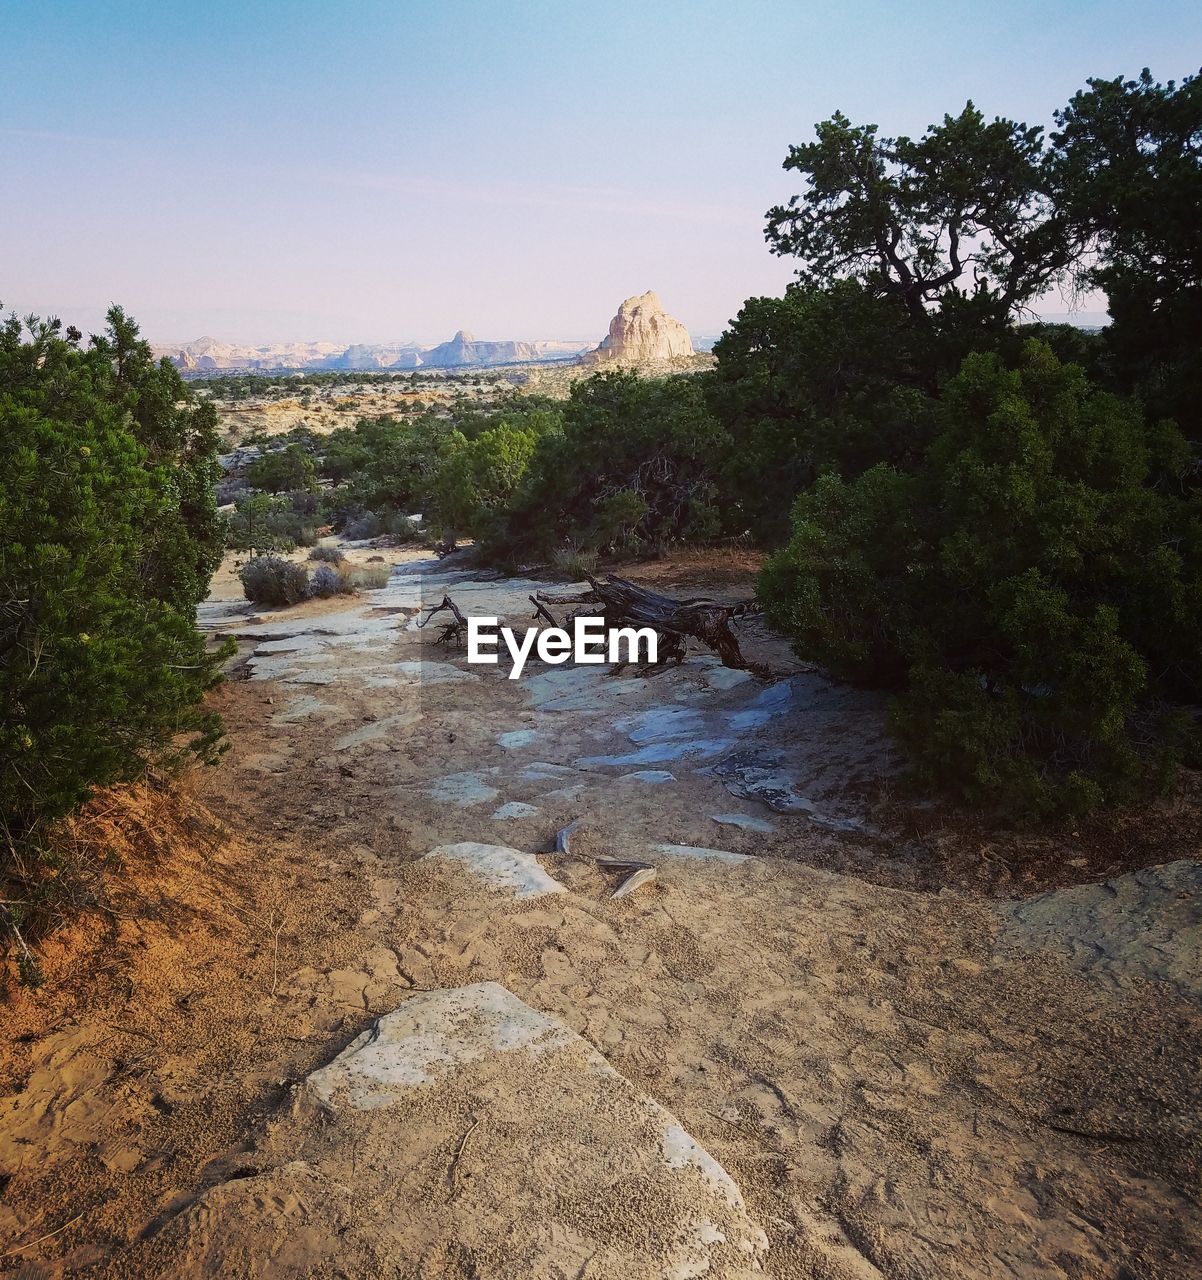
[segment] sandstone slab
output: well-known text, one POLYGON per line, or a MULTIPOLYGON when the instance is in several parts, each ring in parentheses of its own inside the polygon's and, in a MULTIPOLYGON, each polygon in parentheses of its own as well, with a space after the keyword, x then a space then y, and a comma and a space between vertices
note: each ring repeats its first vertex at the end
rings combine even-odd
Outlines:
POLYGON ((494 981, 421 994, 377 1022, 298 1088, 291 1118, 282 1120, 237 1178, 217 1184, 169 1226, 189 1276, 252 1275, 269 1279, 320 1273, 336 1259, 336 1274, 354 1279, 382 1276, 486 1275, 492 1280, 591 1275, 636 1280, 746 1280, 760 1274, 768 1240, 750 1217, 739 1189, 724 1168, 655 1100, 639 1091, 571 1028, 529 1006, 494 981))

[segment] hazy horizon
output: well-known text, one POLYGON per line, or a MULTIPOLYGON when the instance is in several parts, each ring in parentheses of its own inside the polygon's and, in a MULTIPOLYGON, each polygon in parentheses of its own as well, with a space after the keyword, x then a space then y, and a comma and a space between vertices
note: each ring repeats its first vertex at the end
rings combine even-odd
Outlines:
MULTIPOLYGON (((838 110, 890 133, 915 133, 971 97, 983 111, 1043 124, 1091 75, 1183 77, 1202 59, 1202 11, 1175 0, 1140 6, 1070 0, 1053 10, 1026 0, 982 6, 943 0, 905 11, 887 3, 613 3, 597 11, 533 1, 503 8, 455 0, 434 7, 405 3, 194 5, 134 2, 107 9, 70 0, 51 7, 18 0, 0 8, 0 63, 10 88, 0 143, 7 198, 0 214, 0 299, 6 312, 53 314, 93 332, 111 300, 122 303, 154 343, 184 344, 205 334, 232 344, 442 342, 462 327, 484 339, 599 340, 622 298, 652 288, 693 334, 719 333, 749 295, 780 294, 794 268, 766 250, 763 211, 798 190, 780 166, 789 145, 811 138, 814 123, 838 110)), ((1054 294, 1043 310, 1068 310, 1054 294)))

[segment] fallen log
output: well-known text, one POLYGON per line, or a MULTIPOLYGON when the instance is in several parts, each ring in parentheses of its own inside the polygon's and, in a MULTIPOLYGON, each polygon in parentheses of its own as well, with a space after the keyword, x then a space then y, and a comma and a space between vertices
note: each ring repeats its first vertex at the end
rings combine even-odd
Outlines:
POLYGON ((713 650, 727 667, 765 675, 768 668, 744 658, 737 637, 731 628, 731 620, 758 612, 758 605, 752 600, 726 604, 708 597, 695 597, 677 600, 611 574, 600 580, 588 575, 590 590, 577 596, 557 596, 539 593, 534 603, 590 606, 571 615, 603 616, 609 625, 631 623, 654 628, 661 637, 661 661, 673 659, 679 664, 684 658, 686 638, 694 638, 713 650))

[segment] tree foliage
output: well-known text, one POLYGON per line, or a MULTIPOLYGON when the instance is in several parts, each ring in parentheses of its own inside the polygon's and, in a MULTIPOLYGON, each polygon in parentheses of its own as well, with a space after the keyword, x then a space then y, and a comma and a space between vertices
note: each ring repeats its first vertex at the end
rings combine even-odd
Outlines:
POLYGON ((707 407, 701 385, 696 378, 642 379, 631 373, 606 373, 575 383, 563 411, 563 428, 540 436, 521 483, 497 528, 493 549, 511 558, 546 556, 552 549, 566 545, 605 552, 660 551, 678 539, 711 539, 719 530, 718 475, 729 437, 707 407))
POLYGON ((201 696, 215 680, 217 657, 207 654, 193 615, 221 553, 221 525, 214 506, 215 416, 211 407, 194 401, 169 363, 155 363, 131 320, 113 307, 106 332, 83 348, 75 331, 62 335, 59 323, 11 318, 0 327, 0 753, 0 819, 11 847, 33 837, 42 825, 68 812, 97 786, 133 778, 149 763, 189 751, 210 760, 219 744, 220 722, 200 709, 201 696))
POLYGON ((470 439, 461 437, 451 449, 432 487, 433 507, 439 521, 449 534, 485 538, 493 533, 522 481, 539 442, 538 432, 505 422, 470 439))
POLYGON ((251 463, 247 470, 246 480, 255 488, 273 493, 300 491, 315 492, 317 488, 316 479, 317 468, 312 456, 299 442, 289 443, 283 450, 265 453, 251 463))
POLYGON ((927 336, 916 332, 904 308, 894 299, 877 297, 858 281, 841 281, 827 290, 801 285, 791 286, 782 298, 750 298, 715 346, 717 367, 707 395, 710 405, 727 430, 731 441, 723 471, 728 524, 772 545, 787 536, 789 512, 794 497, 827 469, 852 478, 882 460, 904 467, 916 460, 930 436, 932 398, 928 390, 932 374, 927 336))
POLYGON ((1000 118, 989 122, 970 101, 958 116, 947 116, 918 139, 882 137, 876 125, 856 126, 840 113, 818 125, 816 141, 791 148, 783 166, 804 176, 806 192, 769 211, 766 236, 774 253, 799 258, 802 281, 821 286, 836 278, 859 279, 874 294, 899 300, 915 324, 930 324, 932 308, 963 312, 975 322, 996 322, 1042 295, 1073 262, 1075 243, 1050 190, 1049 165, 1042 129, 1000 118))
POLYGON ((894 730, 923 775, 978 803, 1001 801, 1039 812, 1125 798, 1155 781, 1183 744, 1181 704, 1197 704, 1202 653, 1202 415, 1202 239, 1202 80, 1158 83, 1145 71, 1137 80, 1092 80, 1056 117, 1053 133, 1002 119, 987 121, 971 103, 915 139, 886 137, 839 114, 818 126, 815 141, 790 149, 784 165, 804 178, 801 193, 769 213, 766 234, 774 252, 797 257, 799 281, 780 300, 750 299, 718 346, 711 402, 731 433, 736 508, 760 537, 780 537, 780 516, 796 496, 788 545, 769 562, 761 587, 771 615, 804 653, 847 677, 895 690, 894 730), (1105 291, 1113 322, 1100 335, 1030 322, 1030 307, 1055 283, 1105 291))
POLYGON ((970 356, 937 405, 937 434, 919 465, 906 472, 882 462, 850 483, 830 473, 796 502, 791 541, 765 568, 760 590, 771 619, 793 636, 799 651, 858 681, 898 689, 892 725, 922 774, 979 804, 1002 799, 1030 813, 1090 808, 1105 797, 1122 798, 1161 776, 1173 742, 1163 700, 1187 682, 1199 693, 1197 666, 1183 666, 1184 655, 1202 648, 1202 581, 1198 517, 1160 490, 1186 454, 1184 441, 1170 424, 1149 428, 1136 405, 1090 387, 1079 367, 1061 364, 1047 347, 1032 341, 1015 371, 994 354, 970 356))
POLYGON ((1155 415, 1173 416, 1192 439, 1202 437, 1202 139, 1202 76, 1160 84, 1145 69, 1137 79, 1091 80, 1057 116, 1054 134, 1056 189, 1066 218, 1094 251, 1079 267, 1080 283, 1105 290, 1112 321, 1106 335, 1120 389, 1141 394, 1155 415))

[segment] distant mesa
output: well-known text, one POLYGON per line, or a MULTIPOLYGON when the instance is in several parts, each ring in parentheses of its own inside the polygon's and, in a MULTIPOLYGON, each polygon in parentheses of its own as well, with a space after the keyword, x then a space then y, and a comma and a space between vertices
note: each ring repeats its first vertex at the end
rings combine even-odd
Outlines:
POLYGON ((379 344, 287 343, 254 346, 224 343, 206 335, 182 346, 154 346, 156 357, 167 356, 178 369, 193 376, 223 372, 386 371, 474 368, 581 360, 588 367, 642 367, 692 357, 696 352, 684 324, 666 313, 656 292, 650 291, 625 300, 609 325, 608 335, 595 349, 578 342, 550 341, 482 341, 463 328, 448 341, 432 346, 409 342, 379 344))
POLYGON ((596 349, 583 355, 584 363, 608 366, 638 366, 693 356, 695 352, 687 330, 681 322, 666 313, 658 296, 653 290, 625 299, 611 323, 608 334, 596 349))
POLYGON ((586 348, 584 343, 553 341, 479 341, 467 330, 459 330, 451 340, 432 347, 414 343, 369 344, 291 343, 256 346, 222 343, 206 336, 180 347, 157 345, 152 348, 157 358, 167 357, 182 372, 194 374, 225 372, 353 371, 358 372, 399 371, 421 368, 444 369, 571 360, 586 348))
POLYGON ((486 366, 540 361, 549 358, 544 349, 548 344, 514 341, 479 341, 468 331, 460 329, 450 341, 437 346, 423 353, 423 364, 430 367, 443 368, 466 366, 486 366))

